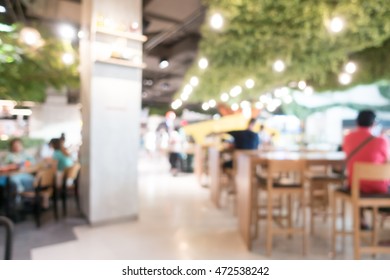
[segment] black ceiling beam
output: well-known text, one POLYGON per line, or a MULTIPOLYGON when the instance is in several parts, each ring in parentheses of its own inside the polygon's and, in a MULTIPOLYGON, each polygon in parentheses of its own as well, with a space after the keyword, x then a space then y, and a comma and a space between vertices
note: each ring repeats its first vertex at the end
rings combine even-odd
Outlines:
POLYGON ((178 78, 182 78, 184 77, 184 73, 182 74, 178 74, 163 72, 155 71, 147 69, 145 69, 144 68, 143 73, 144 78, 149 78, 161 80, 162 79, 169 79, 178 78))
POLYGON ((20 0, 16 0, 16 5, 18 13, 22 21, 25 22, 26 20, 22 7, 21 2, 20 4, 20 0))
POLYGON ((202 7, 196 11, 192 14, 183 22, 174 26, 169 30, 158 35, 148 40, 144 45, 144 51, 149 52, 160 44, 169 39, 170 39, 177 34, 180 34, 180 32, 185 32, 185 30, 205 14, 206 8, 202 7))
POLYGON ((143 0, 143 8, 144 8, 150 4, 150 3, 154 1, 152 0, 143 0))
POLYGON ((181 22, 181 21, 168 17, 161 15, 149 12, 145 12, 144 15, 144 17, 148 19, 152 19, 160 21, 168 22, 176 24, 180 24, 181 22))
POLYGON ((13 21, 16 22, 18 21, 18 19, 15 12, 13 8, 13 6, 10 1, 11 0, 6 0, 7 9, 7 13, 8 11, 13 21))

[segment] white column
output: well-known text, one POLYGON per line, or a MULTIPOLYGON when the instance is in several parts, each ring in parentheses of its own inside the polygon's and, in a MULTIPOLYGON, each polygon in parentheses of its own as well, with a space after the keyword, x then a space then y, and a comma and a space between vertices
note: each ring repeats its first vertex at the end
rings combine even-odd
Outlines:
POLYGON ((143 38, 140 34, 142 19, 141 8, 141 0, 83 0, 83 12, 82 10, 84 38, 80 44, 81 54, 82 88, 83 142, 81 153, 81 185, 82 209, 91 224, 99 223, 136 217, 138 212, 137 175, 137 159, 139 143, 139 132, 141 108, 142 52, 142 44, 143 38), (118 44, 125 53, 121 59, 111 58, 117 54, 106 53, 111 50, 118 50, 118 44), (139 30, 129 30, 133 22, 139 23, 139 30))

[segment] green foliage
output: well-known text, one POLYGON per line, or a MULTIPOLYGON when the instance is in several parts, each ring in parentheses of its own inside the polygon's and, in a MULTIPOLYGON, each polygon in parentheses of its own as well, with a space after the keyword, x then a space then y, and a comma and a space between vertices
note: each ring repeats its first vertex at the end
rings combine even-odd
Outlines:
MULTIPOLYGON (((33 138, 24 137, 22 138, 21 138, 23 145, 25 149, 34 148, 38 148, 42 146, 45 142, 43 139, 39 139, 33 138)), ((6 141, 1 140, 0 143, 0 151, 7 150, 9 149, 9 143, 11 139, 6 141)))
POLYGON ((339 84, 338 76, 343 70, 344 65, 351 59, 358 64, 358 71, 354 74, 352 86, 359 84, 367 84, 385 79, 390 80, 390 28, 390 0, 341 0, 337 1, 321 0, 209 0, 204 2, 209 8, 205 23, 202 29, 202 39, 200 45, 199 57, 207 57, 210 66, 202 72, 195 63, 187 74, 187 82, 193 74, 199 77, 200 83, 191 96, 192 101, 200 101, 212 98, 219 99, 220 94, 229 90, 236 85, 244 85, 245 79, 252 78, 257 82, 254 89, 244 91, 240 98, 250 98, 293 81, 305 80, 318 91, 348 88, 339 84), (217 11, 223 14, 225 20, 224 29, 220 31, 212 30, 209 26, 209 17, 217 11), (336 16, 344 19, 345 27, 340 33, 329 32, 329 21, 336 16), (272 70, 272 65, 278 58, 286 62, 286 70, 282 73, 277 73, 272 70))
POLYGON ((297 116, 300 119, 305 119, 314 113, 328 110, 328 109, 336 107, 345 107, 353 109, 357 111, 368 109, 375 111, 385 111, 390 112, 390 84, 384 81, 378 82, 378 89, 381 95, 389 101, 389 105, 384 105, 378 106, 362 104, 350 103, 334 103, 327 105, 315 107, 307 107, 299 104, 295 101, 289 104, 282 103, 282 109, 284 113, 297 116))
POLYGON ((79 85, 79 75, 77 69, 77 61, 72 65, 65 65, 62 61, 62 54, 66 52, 72 53, 77 57, 75 51, 69 43, 68 44, 56 38, 44 29, 39 30, 42 36, 43 41, 43 45, 35 48, 28 45, 21 41, 19 35, 23 25, 14 25, 11 32, 0 32, 0 99, 11 99, 19 101, 27 100, 40 102, 44 101, 45 95, 45 90, 49 87, 53 87, 59 89, 63 87, 77 88, 79 85))

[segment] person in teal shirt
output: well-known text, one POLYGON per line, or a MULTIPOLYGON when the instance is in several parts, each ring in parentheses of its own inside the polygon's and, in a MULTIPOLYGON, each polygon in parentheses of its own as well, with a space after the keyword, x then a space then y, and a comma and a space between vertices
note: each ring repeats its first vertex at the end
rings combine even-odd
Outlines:
POLYGON ((61 139, 55 138, 50 141, 50 145, 53 147, 54 151, 53 155, 53 159, 57 161, 57 170, 62 172, 63 171, 67 168, 73 166, 74 162, 71 157, 67 150, 65 149, 63 141, 61 139))

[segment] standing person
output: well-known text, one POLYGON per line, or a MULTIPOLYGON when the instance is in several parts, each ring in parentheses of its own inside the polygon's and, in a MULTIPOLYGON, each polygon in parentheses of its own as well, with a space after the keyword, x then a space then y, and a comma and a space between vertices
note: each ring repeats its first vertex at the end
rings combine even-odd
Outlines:
POLYGON ((171 167, 171 168, 170 172, 175 176, 177 175, 180 169, 181 159, 181 153, 183 148, 183 144, 182 139, 177 128, 169 133, 169 147, 168 145, 169 153, 169 160, 171 167))
MULTIPOLYGON (((351 186, 353 175, 353 167, 356 162, 361 162, 378 164, 382 164, 388 162, 388 153, 389 145, 387 139, 382 136, 377 137, 372 134, 372 129, 374 125, 376 117, 375 113, 370 110, 365 110, 360 112, 359 113, 357 119, 357 128, 345 136, 343 143, 343 151, 345 152, 348 159, 347 166, 348 182, 348 186, 351 186)), ((362 193, 371 194, 384 193, 382 194, 390 193, 389 185, 389 181, 362 181, 360 185, 360 190, 362 193)), ((368 228, 362 212, 362 222, 361 226, 363 230, 368 228)))
POLYGON ((260 127, 258 135, 259 137, 259 144, 261 148, 265 148, 269 145, 271 141, 271 137, 267 131, 266 132, 264 124, 261 124, 260 127))

